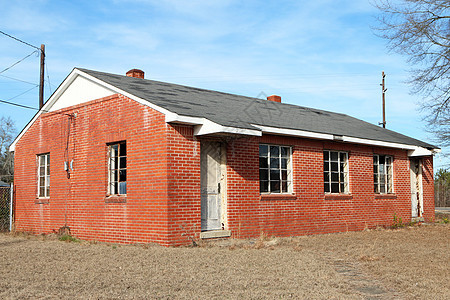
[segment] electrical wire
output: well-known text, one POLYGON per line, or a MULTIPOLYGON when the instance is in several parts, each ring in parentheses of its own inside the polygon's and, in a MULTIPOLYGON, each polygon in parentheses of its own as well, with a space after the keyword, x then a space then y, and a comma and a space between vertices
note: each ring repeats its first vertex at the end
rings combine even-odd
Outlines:
POLYGON ((31 83, 33 82, 26 81, 19 79, 15 78, 0 74, 0 77, 4 77, 9 79, 21 82, 33 85, 38 85, 35 83, 31 83))
POLYGON ((24 44, 36 49, 40 51, 41 51, 41 49, 31 44, 19 39, 20 38, 17 38, 2 31, 0 31, 0 33, 17 41, 24 44))
POLYGON ((29 109, 36 110, 38 111, 39 109, 32 107, 20 104, 7 101, 3 100, 0 99, 0 103, 3 103, 11 105, 16 106, 23 108, 29 109))
POLYGON ((34 51, 20 60, 16 62, 10 66, 6 68, 1 71, 0 70, 0 74, 5 72, 6 71, 10 69, 16 65, 23 61, 27 58, 36 53, 38 53, 38 51, 34 50, 36 51, 34 51))
POLYGON ((37 85, 33 87, 24 92, 21 93, 13 97, 6 100, 7 101, 9 101, 19 97, 38 87, 40 85, 37 85))

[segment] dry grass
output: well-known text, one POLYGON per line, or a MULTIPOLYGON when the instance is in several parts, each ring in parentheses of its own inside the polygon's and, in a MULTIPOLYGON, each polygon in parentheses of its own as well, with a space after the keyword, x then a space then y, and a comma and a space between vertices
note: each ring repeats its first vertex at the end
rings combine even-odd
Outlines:
POLYGON ((126 246, 84 242, 61 242, 55 237, 38 237, 23 235, 0 235, 0 298, 151 298, 164 299, 179 298, 248 299, 297 298, 320 299, 362 299, 370 296, 375 299, 409 299, 413 298, 442 299, 449 298, 450 225, 439 224, 393 230, 381 230, 291 238, 270 238, 263 235, 258 240, 227 240, 208 243, 203 242, 199 248, 166 248, 154 245, 126 246))

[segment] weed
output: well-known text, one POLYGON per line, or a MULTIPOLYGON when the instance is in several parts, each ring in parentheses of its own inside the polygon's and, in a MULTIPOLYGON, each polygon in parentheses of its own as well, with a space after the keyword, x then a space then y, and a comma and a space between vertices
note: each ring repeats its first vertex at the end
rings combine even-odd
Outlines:
POLYGON ((442 220, 443 223, 446 224, 450 223, 450 221, 448 217, 443 217, 442 220))
POLYGON ((65 234, 63 235, 62 235, 58 238, 60 241, 71 242, 80 242, 80 240, 70 235, 66 234, 65 234))
POLYGON ((405 225, 402 221, 402 218, 401 217, 397 217, 396 213, 394 213, 393 222, 392 226, 390 227, 393 229, 405 227, 406 223, 405 225))

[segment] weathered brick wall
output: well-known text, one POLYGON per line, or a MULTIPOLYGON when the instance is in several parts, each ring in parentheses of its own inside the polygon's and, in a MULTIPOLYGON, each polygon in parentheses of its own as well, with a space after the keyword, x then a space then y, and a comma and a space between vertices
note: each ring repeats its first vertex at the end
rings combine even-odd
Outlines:
MULTIPOLYGON (((127 243, 157 242, 163 245, 178 245, 190 243, 190 238, 199 236, 201 227, 200 186, 200 140, 193 136, 193 127, 166 124, 163 115, 121 95, 114 95, 51 113, 43 114, 18 142, 15 153, 16 191, 16 229, 39 233, 49 233, 57 230, 67 222, 74 235, 83 239, 127 243), (127 199, 117 197, 107 198, 107 143, 127 141, 127 199), (50 199, 42 201, 37 200, 37 166, 36 155, 48 152, 51 156, 51 184, 50 199), (74 161, 74 169, 69 180, 63 166, 67 156, 74 161), (69 124, 67 114, 77 113, 69 124)), ((409 161, 406 151, 333 142, 266 135, 262 137, 224 138, 227 150, 227 222, 234 238, 256 237, 261 234, 286 236, 358 230, 392 224, 394 213, 406 222, 411 219, 410 183, 409 161), (293 195, 281 195, 261 196, 259 192, 259 143, 291 146, 293 150, 293 195), (323 189, 323 149, 349 151, 349 171, 350 195, 325 195, 323 189), (373 193, 373 153, 394 156, 394 195, 377 195, 373 193)), ((432 220, 434 213, 433 159, 429 157, 423 159, 423 179, 425 219, 432 220)))
MULTIPOLYGON (((409 222, 411 218, 410 172, 407 151, 394 149, 303 139, 265 135, 261 138, 237 139, 228 144, 228 220, 229 226, 235 237, 256 237, 261 234, 284 236, 349 231, 392 225, 394 214, 405 222, 409 222), (294 196, 273 195, 260 197, 259 190, 258 167, 258 142, 279 145, 293 146, 293 170, 294 196), (323 191, 323 149, 345 151, 349 152, 349 173, 350 195, 325 195, 323 191), (390 155, 394 156, 394 195, 378 195, 373 192, 373 154, 390 155)), ((432 170, 432 157, 426 157, 424 161, 424 189, 425 217, 429 219, 434 213, 432 170)))
POLYGON ((114 95, 55 112, 42 115, 25 134, 17 144, 15 153, 16 191, 16 229, 40 233, 50 233, 65 225, 65 218, 73 234, 83 239, 127 243, 155 241, 164 244, 169 244, 167 233, 168 224, 167 161, 166 131, 168 130, 163 115, 151 109, 121 95, 114 95), (108 165, 107 160, 107 143, 122 141, 127 141, 127 198, 107 198, 108 165), (50 152, 51 170, 50 199, 38 202, 37 196, 37 168, 36 155, 50 152), (68 180, 64 169, 65 151, 67 145, 69 160, 74 159, 72 177, 68 180), (68 118, 66 114, 77 113, 70 125, 69 143, 67 144, 68 118))

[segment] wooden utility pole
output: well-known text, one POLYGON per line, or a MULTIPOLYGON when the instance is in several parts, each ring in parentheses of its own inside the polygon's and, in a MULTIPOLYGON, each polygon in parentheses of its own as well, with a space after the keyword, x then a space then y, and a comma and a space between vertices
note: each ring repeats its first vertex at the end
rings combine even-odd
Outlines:
POLYGON ((39 108, 40 110, 43 106, 44 102, 44 75, 45 55, 45 45, 43 44, 41 44, 40 63, 40 75, 39 94, 39 108))
POLYGON ((385 74, 383 70, 382 73, 382 83, 380 84, 382 88, 382 112, 383 122, 378 124, 380 124, 384 127, 382 128, 386 128, 386 124, 385 107, 385 94, 387 90, 385 87, 385 74))

